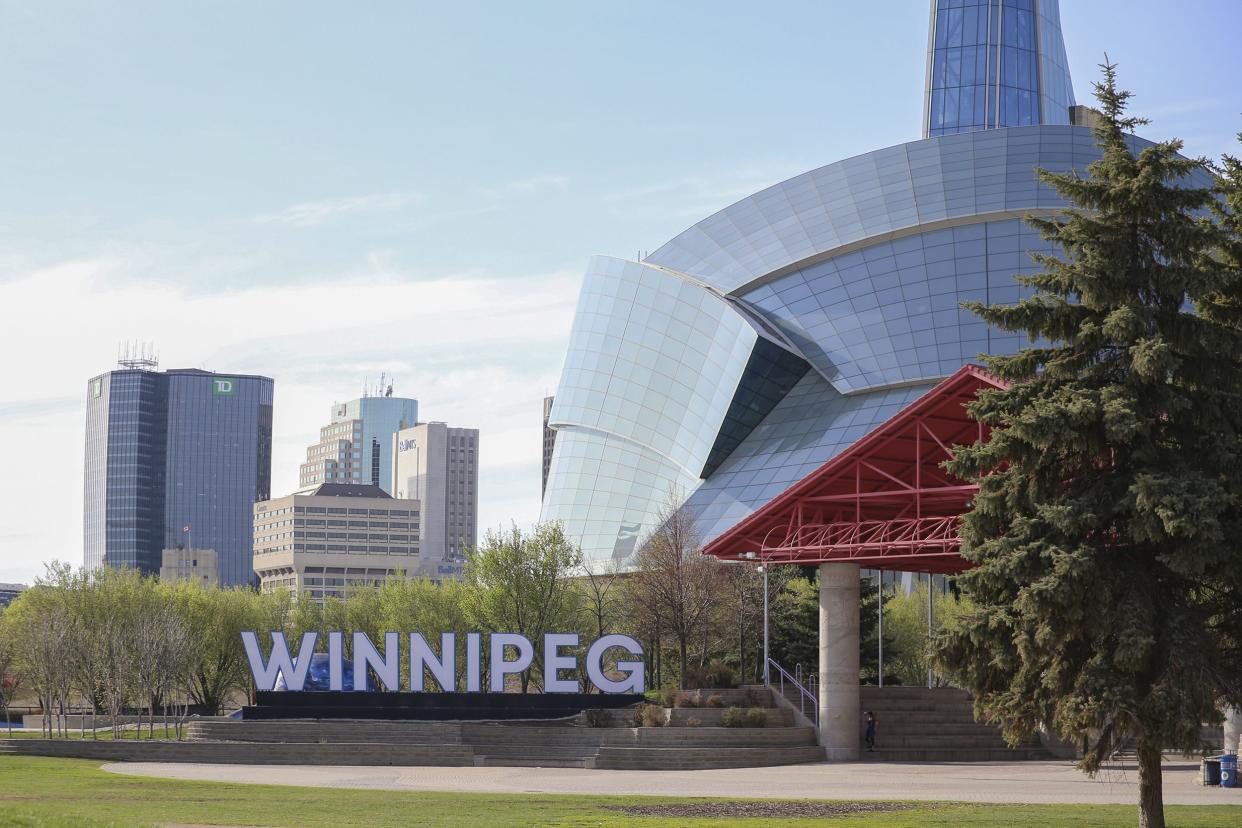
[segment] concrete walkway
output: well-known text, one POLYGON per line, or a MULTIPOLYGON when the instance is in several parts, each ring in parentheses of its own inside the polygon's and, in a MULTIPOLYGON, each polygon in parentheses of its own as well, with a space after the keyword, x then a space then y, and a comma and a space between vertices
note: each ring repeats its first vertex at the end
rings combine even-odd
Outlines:
MULTIPOLYGON (((952 764, 924 763, 828 763, 757 768, 656 772, 565 768, 253 766, 159 763, 109 763, 103 769, 113 773, 182 779, 337 788, 492 793, 561 793, 568 794, 698 796, 746 798, 961 801, 971 802, 1133 804, 1137 803, 1137 768, 1119 765, 1090 780, 1066 761, 952 764)), ((1166 763, 1164 789, 1166 804, 1242 804, 1242 789, 1205 788, 1195 784, 1199 775, 1198 762, 1166 763)))

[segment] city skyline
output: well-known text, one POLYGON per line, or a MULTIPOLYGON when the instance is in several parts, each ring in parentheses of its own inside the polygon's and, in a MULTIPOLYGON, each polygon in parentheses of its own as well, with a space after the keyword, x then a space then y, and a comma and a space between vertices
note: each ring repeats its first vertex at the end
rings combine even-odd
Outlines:
MULTIPOLYGON (((536 10, 525 21, 498 9, 492 17, 428 10, 401 15, 387 36, 375 20, 351 20, 344 36, 395 46, 403 32, 434 42, 437 31, 470 29, 465 62, 484 66, 482 87, 452 73, 435 89, 417 79, 438 61, 454 64, 433 42, 420 56, 379 49, 375 65, 351 50, 335 78, 326 68, 298 79, 279 72, 283 37, 303 48, 332 43, 326 9, 300 18, 280 8, 248 12, 254 37, 227 61, 176 60, 176 48, 200 49, 157 10, 73 13, 17 4, 2 41, 6 99, 12 100, 15 128, 0 139, 7 157, 25 157, 0 208, 0 307, 7 308, 4 345, 55 342, 39 360, 12 361, 0 421, 31 436, 10 451, 24 474, 4 480, 0 580, 29 582, 49 559, 80 561, 81 525, 57 526, 32 493, 58 487, 80 493, 85 379, 108 369, 118 339, 154 340, 167 364, 263 374, 277 381, 272 493, 296 489, 297 462, 322 422, 322 408, 385 372, 438 419, 479 425, 489 450, 480 470, 480 527, 534 522, 540 509, 537 402, 554 389, 587 256, 652 249, 690 223, 763 186, 838 158, 916 138, 922 99, 915 83, 926 38, 926 2, 888 8, 839 10, 798 3, 761 20, 734 6, 713 13, 711 35, 685 43, 686 84, 662 93, 641 70, 630 76, 592 66, 586 48, 604 31, 617 42, 669 47, 682 33, 702 30, 701 9, 536 10), (338 300, 341 281, 363 292, 367 314, 325 334, 316 311, 338 300), (453 135, 484 134, 451 148, 430 119, 396 113, 406 90, 431 114, 454 113, 453 135), (867 88, 814 81, 859 64, 876 67, 867 88), (399 81, 364 94, 357 108, 345 93, 396 67, 399 81), (877 60, 876 39, 842 35, 855 27, 906 45, 877 60), (282 124, 243 131, 236 124, 266 107, 282 124), (481 128, 498 113, 517 126, 503 143, 481 128), (538 33, 544 14, 567 18, 555 42, 538 33), (558 83, 553 72, 565 63, 583 67, 584 81, 558 83), (834 29, 832 54, 813 49, 816 30, 834 29), (776 41, 791 38, 788 50, 721 47, 776 41), (285 160, 278 157, 308 134, 315 138, 285 160), (638 128, 634 112, 661 113, 638 128), (129 57, 109 65, 95 50, 129 57), (68 148, 64 135, 96 139, 68 148), (796 93, 775 91, 802 77, 796 93), (839 112, 869 115, 843 124, 839 112)), ((1064 3, 1062 14, 1077 99, 1086 103, 1103 49, 1121 65, 1122 85, 1137 92, 1133 111, 1156 119, 1145 135, 1185 137, 1191 154, 1236 153, 1237 103, 1218 80, 1239 74, 1239 57, 1224 46, 1239 12, 1232 3, 1189 3, 1188 13, 1154 24, 1160 4, 1064 3)), ((224 31, 230 15, 203 10, 200 32, 224 31)))

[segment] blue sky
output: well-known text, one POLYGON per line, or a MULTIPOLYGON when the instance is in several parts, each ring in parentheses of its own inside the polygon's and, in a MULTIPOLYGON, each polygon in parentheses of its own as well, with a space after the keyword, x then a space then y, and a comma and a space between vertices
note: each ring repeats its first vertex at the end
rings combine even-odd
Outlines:
MULTIPOLYGON (((919 137, 928 13, 926 0, 855 2, 398 3, 248 2, 0 2, 0 333, 6 373, 0 405, 9 473, 0 478, 0 580, 30 580, 51 557, 79 563, 84 381, 113 366, 119 340, 153 340, 165 366, 263 373, 277 380, 274 495, 292 489, 299 460, 333 402, 356 396, 365 380, 395 374, 398 394, 419 398, 422 416, 482 428, 481 516, 484 526, 535 521, 539 509, 540 398, 554 389, 581 271, 593 252, 631 257, 750 192, 826 162, 919 137)), ((1062 0, 1062 19, 1078 99, 1086 100, 1106 50, 1135 94, 1134 111, 1154 118, 1147 137, 1181 136, 1193 154, 1239 152, 1242 6, 1233 0, 1062 0)))

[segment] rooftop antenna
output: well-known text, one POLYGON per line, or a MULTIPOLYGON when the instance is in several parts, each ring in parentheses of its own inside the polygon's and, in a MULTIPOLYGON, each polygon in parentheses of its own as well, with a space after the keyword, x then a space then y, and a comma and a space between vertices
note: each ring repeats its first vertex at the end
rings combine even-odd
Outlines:
POLYGON ((154 343, 147 343, 126 340, 118 346, 118 367, 128 370, 134 370, 153 371, 158 370, 158 359, 155 353, 154 343))

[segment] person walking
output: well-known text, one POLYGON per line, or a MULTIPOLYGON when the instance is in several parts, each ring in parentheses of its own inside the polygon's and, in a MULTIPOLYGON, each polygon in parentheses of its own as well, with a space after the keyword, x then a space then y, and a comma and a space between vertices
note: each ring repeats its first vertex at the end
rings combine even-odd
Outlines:
POLYGON ((865 740, 868 752, 874 752, 876 743, 877 722, 875 714, 870 711, 866 711, 866 723, 865 740))

